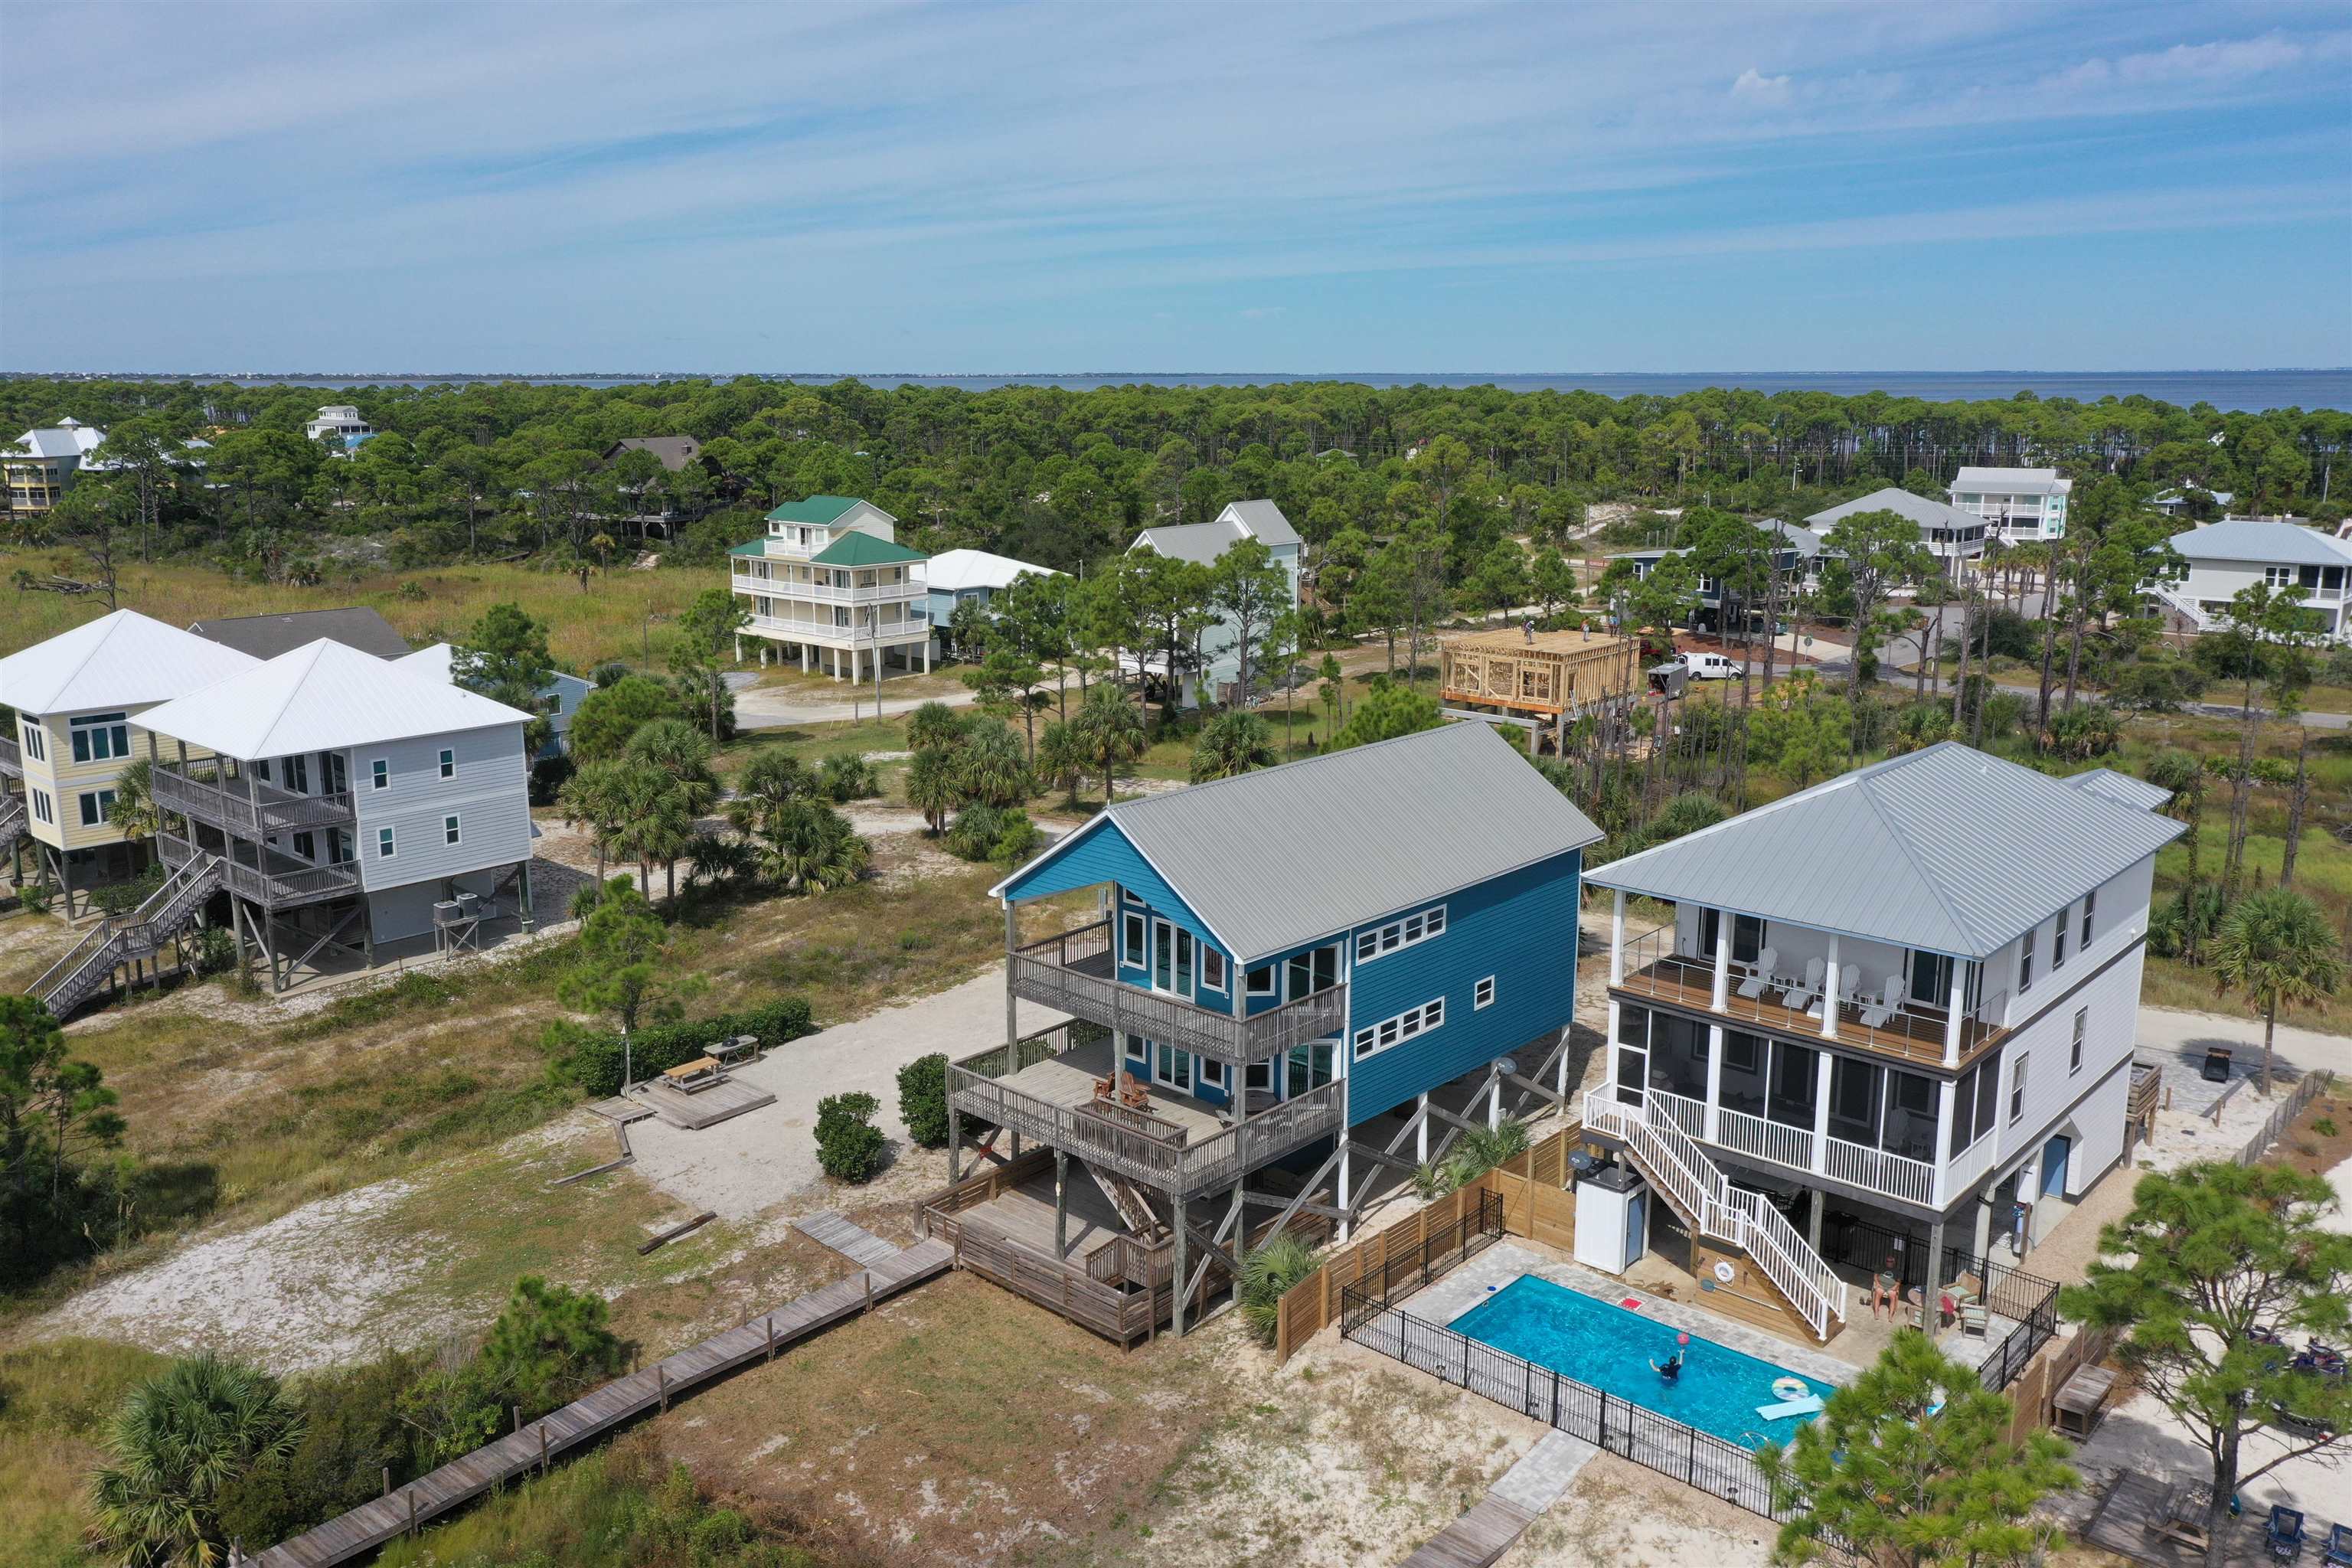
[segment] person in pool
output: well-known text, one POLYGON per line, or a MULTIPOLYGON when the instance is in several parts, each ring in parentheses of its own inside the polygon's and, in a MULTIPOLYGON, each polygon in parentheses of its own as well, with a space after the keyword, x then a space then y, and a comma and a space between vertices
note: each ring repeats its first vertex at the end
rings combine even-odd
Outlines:
POLYGON ((1684 1363, 1684 1352, 1678 1348, 1663 1363, 1654 1359, 1649 1363, 1662 1379, 1670 1384, 1677 1381, 1684 1363))

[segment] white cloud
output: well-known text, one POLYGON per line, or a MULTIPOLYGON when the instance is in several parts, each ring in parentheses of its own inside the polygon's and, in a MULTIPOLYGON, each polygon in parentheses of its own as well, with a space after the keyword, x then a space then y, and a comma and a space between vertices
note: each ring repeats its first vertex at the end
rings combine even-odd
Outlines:
POLYGON ((1790 76, 1785 73, 1769 77, 1762 76, 1752 65, 1735 80, 1731 91, 1734 98, 1747 101, 1764 104, 1786 103, 1790 96, 1790 76))

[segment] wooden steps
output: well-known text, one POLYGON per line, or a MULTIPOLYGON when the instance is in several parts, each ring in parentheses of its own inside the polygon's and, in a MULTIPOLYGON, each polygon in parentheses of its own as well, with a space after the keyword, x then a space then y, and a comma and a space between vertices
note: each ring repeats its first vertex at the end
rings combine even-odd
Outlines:
MULTIPOLYGON (((324 1568, 359 1556, 500 1484, 517 1478, 648 1411, 666 1410, 670 1400, 870 1307, 873 1303, 950 1269, 954 1251, 943 1241, 929 1240, 876 1258, 859 1272, 617 1380, 394 1491, 246 1561, 258 1568, 324 1568)), ((874 1243, 877 1239, 844 1220, 840 1224, 874 1243)))

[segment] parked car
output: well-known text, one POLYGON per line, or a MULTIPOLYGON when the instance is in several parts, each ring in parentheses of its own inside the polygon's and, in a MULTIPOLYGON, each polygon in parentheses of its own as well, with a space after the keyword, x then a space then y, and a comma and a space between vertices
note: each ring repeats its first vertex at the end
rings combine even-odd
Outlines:
POLYGON ((1704 652, 1693 652, 1681 655, 1681 661, 1693 679, 1735 679, 1745 676, 1745 665, 1720 654, 1704 652))

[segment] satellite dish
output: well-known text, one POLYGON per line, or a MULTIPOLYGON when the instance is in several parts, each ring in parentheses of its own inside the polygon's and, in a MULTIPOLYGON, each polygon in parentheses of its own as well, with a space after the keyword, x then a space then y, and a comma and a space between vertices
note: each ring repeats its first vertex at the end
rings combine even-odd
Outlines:
POLYGON ((1506 1057, 1497 1060, 1495 1065, 1501 1073, 1507 1075, 1515 1074, 1519 1070, 1515 1058, 1506 1057))

